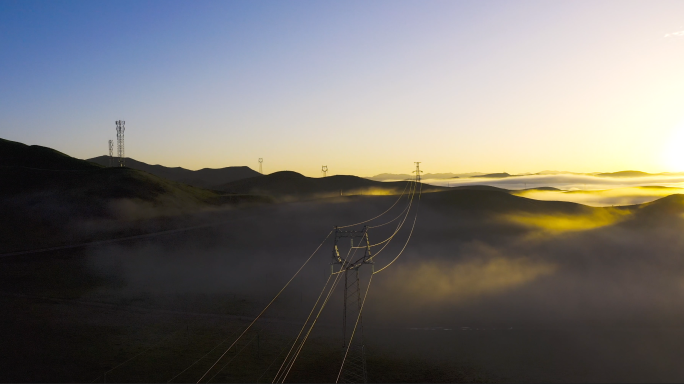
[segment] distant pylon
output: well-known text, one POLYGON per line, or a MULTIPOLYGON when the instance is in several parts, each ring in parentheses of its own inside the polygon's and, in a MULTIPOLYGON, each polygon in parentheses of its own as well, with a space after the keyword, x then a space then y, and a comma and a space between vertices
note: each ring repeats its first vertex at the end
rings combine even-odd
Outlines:
POLYGON ((119 164, 120 167, 124 167, 125 165, 124 139, 125 121, 119 120, 114 123, 116 123, 117 139, 117 152, 119 164))
POLYGON ((258 160, 259 164, 259 173, 263 174, 262 168, 263 158, 259 158, 258 160))
POLYGON ((415 162, 416 166, 416 170, 412 172, 417 174, 416 175, 415 181, 418 183, 422 182, 421 181, 421 177, 420 175, 423 171, 422 172, 419 168, 419 164, 422 162, 415 162))
POLYGON ((326 166, 322 166, 323 177, 326 177, 327 175, 328 167, 326 166))
POLYGON ((109 140, 108 142, 109 156, 109 167, 112 167, 113 163, 113 140, 109 140))

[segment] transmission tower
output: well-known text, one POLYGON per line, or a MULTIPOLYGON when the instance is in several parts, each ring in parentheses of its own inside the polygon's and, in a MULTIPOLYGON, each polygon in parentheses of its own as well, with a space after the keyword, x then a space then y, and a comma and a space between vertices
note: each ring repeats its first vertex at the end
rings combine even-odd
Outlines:
POLYGON ((415 183, 420 183, 421 181, 421 177, 420 175, 423 171, 420 170, 419 165, 422 162, 415 162, 416 166, 416 170, 411 173, 416 173, 415 183))
POLYGON ((125 165, 124 139, 125 121, 119 120, 116 121, 117 141, 117 152, 119 164, 120 167, 124 167, 125 165))
POLYGON ((323 177, 326 177, 327 175, 328 167, 326 166, 322 166, 323 177))
POLYGON ((342 351, 346 356, 340 378, 340 382, 353 383, 367 383, 367 374, 363 325, 361 313, 362 305, 359 271, 360 267, 365 264, 372 264, 370 244, 368 237, 368 229, 365 225, 362 230, 356 230, 345 231, 335 228, 335 235, 331 266, 334 272, 334 265, 340 265, 339 273, 343 273, 344 283, 342 325, 342 351), (340 255, 338 243, 341 238, 350 238, 350 246, 354 248, 354 238, 360 238, 364 248, 364 253, 361 257, 355 258, 354 253, 347 259, 343 259, 340 255), (352 337, 355 326, 357 330, 352 337))
POLYGON ((112 167, 113 163, 113 140, 109 140, 108 142, 109 156, 109 167, 112 167))
POLYGON ((259 173, 263 174, 262 168, 263 158, 259 158, 258 160, 259 164, 259 173))

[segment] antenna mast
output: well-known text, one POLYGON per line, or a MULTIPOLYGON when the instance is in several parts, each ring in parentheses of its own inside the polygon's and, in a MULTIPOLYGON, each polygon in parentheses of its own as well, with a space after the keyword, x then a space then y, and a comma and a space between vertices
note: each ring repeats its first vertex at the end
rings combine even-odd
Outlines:
POLYGON ((116 121, 117 141, 117 153, 119 160, 119 166, 124 168, 125 164, 124 139, 125 121, 121 120, 116 121))
POLYGON ((109 156, 109 167, 112 167, 113 163, 113 140, 109 140, 108 142, 109 156))

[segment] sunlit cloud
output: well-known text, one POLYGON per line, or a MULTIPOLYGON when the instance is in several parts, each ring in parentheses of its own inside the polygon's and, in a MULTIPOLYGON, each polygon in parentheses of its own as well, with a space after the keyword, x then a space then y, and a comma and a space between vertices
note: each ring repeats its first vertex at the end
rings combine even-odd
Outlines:
POLYGON ((561 191, 554 191, 532 190, 513 192, 515 195, 536 200, 555 201, 563 201, 579 203, 596 207, 631 205, 646 203, 670 195, 684 193, 684 189, 680 188, 666 187, 657 187, 632 187, 603 190, 561 191))
POLYGON ((386 282, 391 289, 400 296, 419 297, 422 303, 449 303, 454 304, 478 298, 482 296, 495 294, 527 284, 543 276, 553 274, 557 269, 556 265, 546 262, 534 261, 527 258, 510 259, 502 256, 486 259, 481 259, 455 264, 442 261, 425 262, 417 266, 399 269, 394 277, 386 282))
POLYGON ((684 175, 679 174, 667 175, 656 175, 641 177, 606 177, 587 175, 560 174, 556 175, 533 175, 517 176, 498 179, 486 178, 460 178, 449 180, 422 180, 432 185, 449 186, 488 185, 513 190, 546 187, 553 187, 567 191, 578 190, 594 190, 641 186, 657 186, 684 187, 684 175))
POLYGON ((557 214, 551 215, 543 214, 521 213, 511 214, 503 216, 503 219, 512 222, 528 227, 537 229, 554 234, 566 232, 573 232, 590 230, 615 224, 627 218, 630 214, 628 211, 606 208, 586 214, 564 215, 557 214))

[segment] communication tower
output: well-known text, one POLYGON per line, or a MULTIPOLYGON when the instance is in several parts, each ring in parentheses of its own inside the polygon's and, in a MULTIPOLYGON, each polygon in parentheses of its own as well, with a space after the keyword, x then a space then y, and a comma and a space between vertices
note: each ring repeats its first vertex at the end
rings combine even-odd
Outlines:
POLYGON ((326 166, 322 166, 323 177, 326 177, 327 175, 328 167, 326 166))
POLYGON ((259 158, 258 160, 259 164, 259 173, 263 174, 262 168, 263 158, 259 158))
POLYGON ((109 140, 108 142, 109 156, 109 167, 112 167, 113 163, 113 140, 109 140))
POLYGON ((120 167, 124 167, 125 165, 124 139, 125 121, 121 120, 116 121, 117 141, 117 152, 119 164, 120 167))

